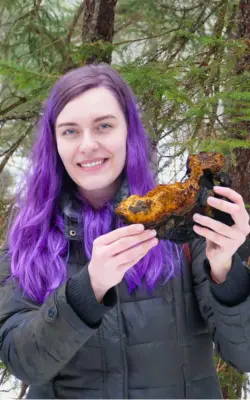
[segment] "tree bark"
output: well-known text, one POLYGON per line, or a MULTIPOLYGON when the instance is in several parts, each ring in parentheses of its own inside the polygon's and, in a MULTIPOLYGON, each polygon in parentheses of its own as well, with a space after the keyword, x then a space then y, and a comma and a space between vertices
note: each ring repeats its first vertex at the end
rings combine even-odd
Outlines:
POLYGON ((89 49, 91 50, 85 59, 85 63, 95 63, 102 62, 111 63, 112 53, 112 47, 108 45, 111 44, 113 39, 114 31, 115 7, 118 0, 85 0, 85 6, 83 18, 82 40, 84 46, 88 43, 93 45, 89 49))
POLYGON ((233 155, 232 160, 228 169, 232 180, 232 186, 235 190, 241 194, 246 204, 250 204, 250 149, 242 148, 235 148, 233 151, 233 155))
MULTIPOLYGON (((250 203, 250 149, 241 147, 233 149, 232 159, 228 169, 232 179, 232 187, 242 195, 245 202, 248 206, 250 203)), ((242 74, 245 72, 250 71, 250 0, 240 0, 237 18, 237 38, 243 40, 246 44, 245 53, 237 60, 236 67, 237 74, 242 74)), ((231 138, 237 138, 241 131, 245 132, 244 139, 246 140, 250 140, 250 123, 247 119, 236 123, 232 127, 231 138)))

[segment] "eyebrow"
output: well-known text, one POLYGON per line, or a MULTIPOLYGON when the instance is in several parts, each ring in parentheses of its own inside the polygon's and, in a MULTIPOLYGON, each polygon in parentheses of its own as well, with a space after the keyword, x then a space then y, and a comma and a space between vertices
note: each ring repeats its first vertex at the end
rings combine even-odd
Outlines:
MULTIPOLYGON (((105 115, 98 117, 93 120, 93 122, 98 122, 104 119, 110 118, 117 119, 117 117, 115 117, 115 116, 111 114, 106 114, 108 115, 105 115)), ((74 122, 63 122, 65 123, 61 123, 57 125, 57 128, 65 126, 78 126, 78 124, 74 122)))

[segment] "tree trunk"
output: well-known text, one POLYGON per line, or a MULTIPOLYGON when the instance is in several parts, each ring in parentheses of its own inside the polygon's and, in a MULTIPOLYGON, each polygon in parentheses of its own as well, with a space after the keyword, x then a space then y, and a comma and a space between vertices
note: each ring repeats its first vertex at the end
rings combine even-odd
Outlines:
POLYGON ((102 62, 111 63, 112 53, 112 42, 114 33, 114 29, 115 7, 118 0, 85 0, 85 6, 83 20, 82 38, 84 47, 86 46, 87 52, 85 56, 85 63, 95 63, 102 62), (89 47, 86 45, 89 44, 89 47))
MULTIPOLYGON (((234 149, 232 155, 232 159, 228 169, 232 179, 232 187, 242 195, 244 200, 248 207, 250 203, 250 149, 248 148, 239 147, 234 149)), ((240 39, 244 41, 246 45, 244 54, 238 59, 235 67, 237 74, 243 74, 250 71, 250 0, 240 0, 237 18, 237 39, 240 39)), ((240 135, 242 140, 241 132, 244 132, 244 140, 250 140, 250 121, 246 119, 236 123, 232 124, 231 137, 236 139, 240 135)))
POLYGON ((250 205, 250 149, 246 148, 234 148, 232 155, 232 160, 228 169, 232 180, 232 188, 241 194, 247 206, 250 205))
MULTIPOLYGON (((234 148, 231 159, 228 163, 228 171, 232 179, 232 188, 241 194, 249 212, 250 198, 250 149, 248 148, 238 147, 240 148, 234 148)), ((243 74, 250 71, 250 0, 240 0, 237 18, 237 25, 236 38, 244 41, 246 45, 244 54, 237 61, 235 67, 237 74, 243 74)), ((238 376, 237 372, 235 371, 229 374, 230 383, 220 385, 222 386, 223 398, 228 398, 230 397, 228 392, 229 386, 234 389, 235 398, 240 398, 242 388, 246 378, 245 374, 238 376)), ((231 135, 229 137, 241 139, 250 140, 250 121, 246 119, 238 121, 230 125, 231 135)), ((250 266, 250 238, 249 235, 244 244, 239 248, 238 252, 242 259, 244 261, 250 266)), ((241 116, 241 107, 240 105, 235 109, 235 113, 230 117, 241 116)), ((224 372, 225 374, 231 368, 227 366, 224 372)))

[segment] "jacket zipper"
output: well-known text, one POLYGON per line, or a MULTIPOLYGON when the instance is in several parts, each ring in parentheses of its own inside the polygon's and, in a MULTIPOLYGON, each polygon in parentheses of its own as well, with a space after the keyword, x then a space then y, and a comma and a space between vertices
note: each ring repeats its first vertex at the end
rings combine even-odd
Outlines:
POLYGON ((122 318, 121 310, 120 297, 118 284, 115 288, 117 297, 117 302, 118 320, 119 330, 121 334, 120 337, 121 349, 123 364, 124 376, 123 395, 123 399, 128 399, 128 373, 127 360, 126 353, 125 338, 126 338, 123 321, 122 318))

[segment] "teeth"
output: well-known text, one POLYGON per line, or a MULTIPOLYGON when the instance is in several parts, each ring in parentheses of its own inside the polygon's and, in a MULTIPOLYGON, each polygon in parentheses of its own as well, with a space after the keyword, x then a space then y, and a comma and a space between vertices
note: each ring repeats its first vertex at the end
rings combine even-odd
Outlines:
POLYGON ((105 161, 103 160, 99 160, 101 161, 91 162, 93 163, 80 164, 82 168, 83 167, 91 167, 99 165, 103 163, 105 161))

